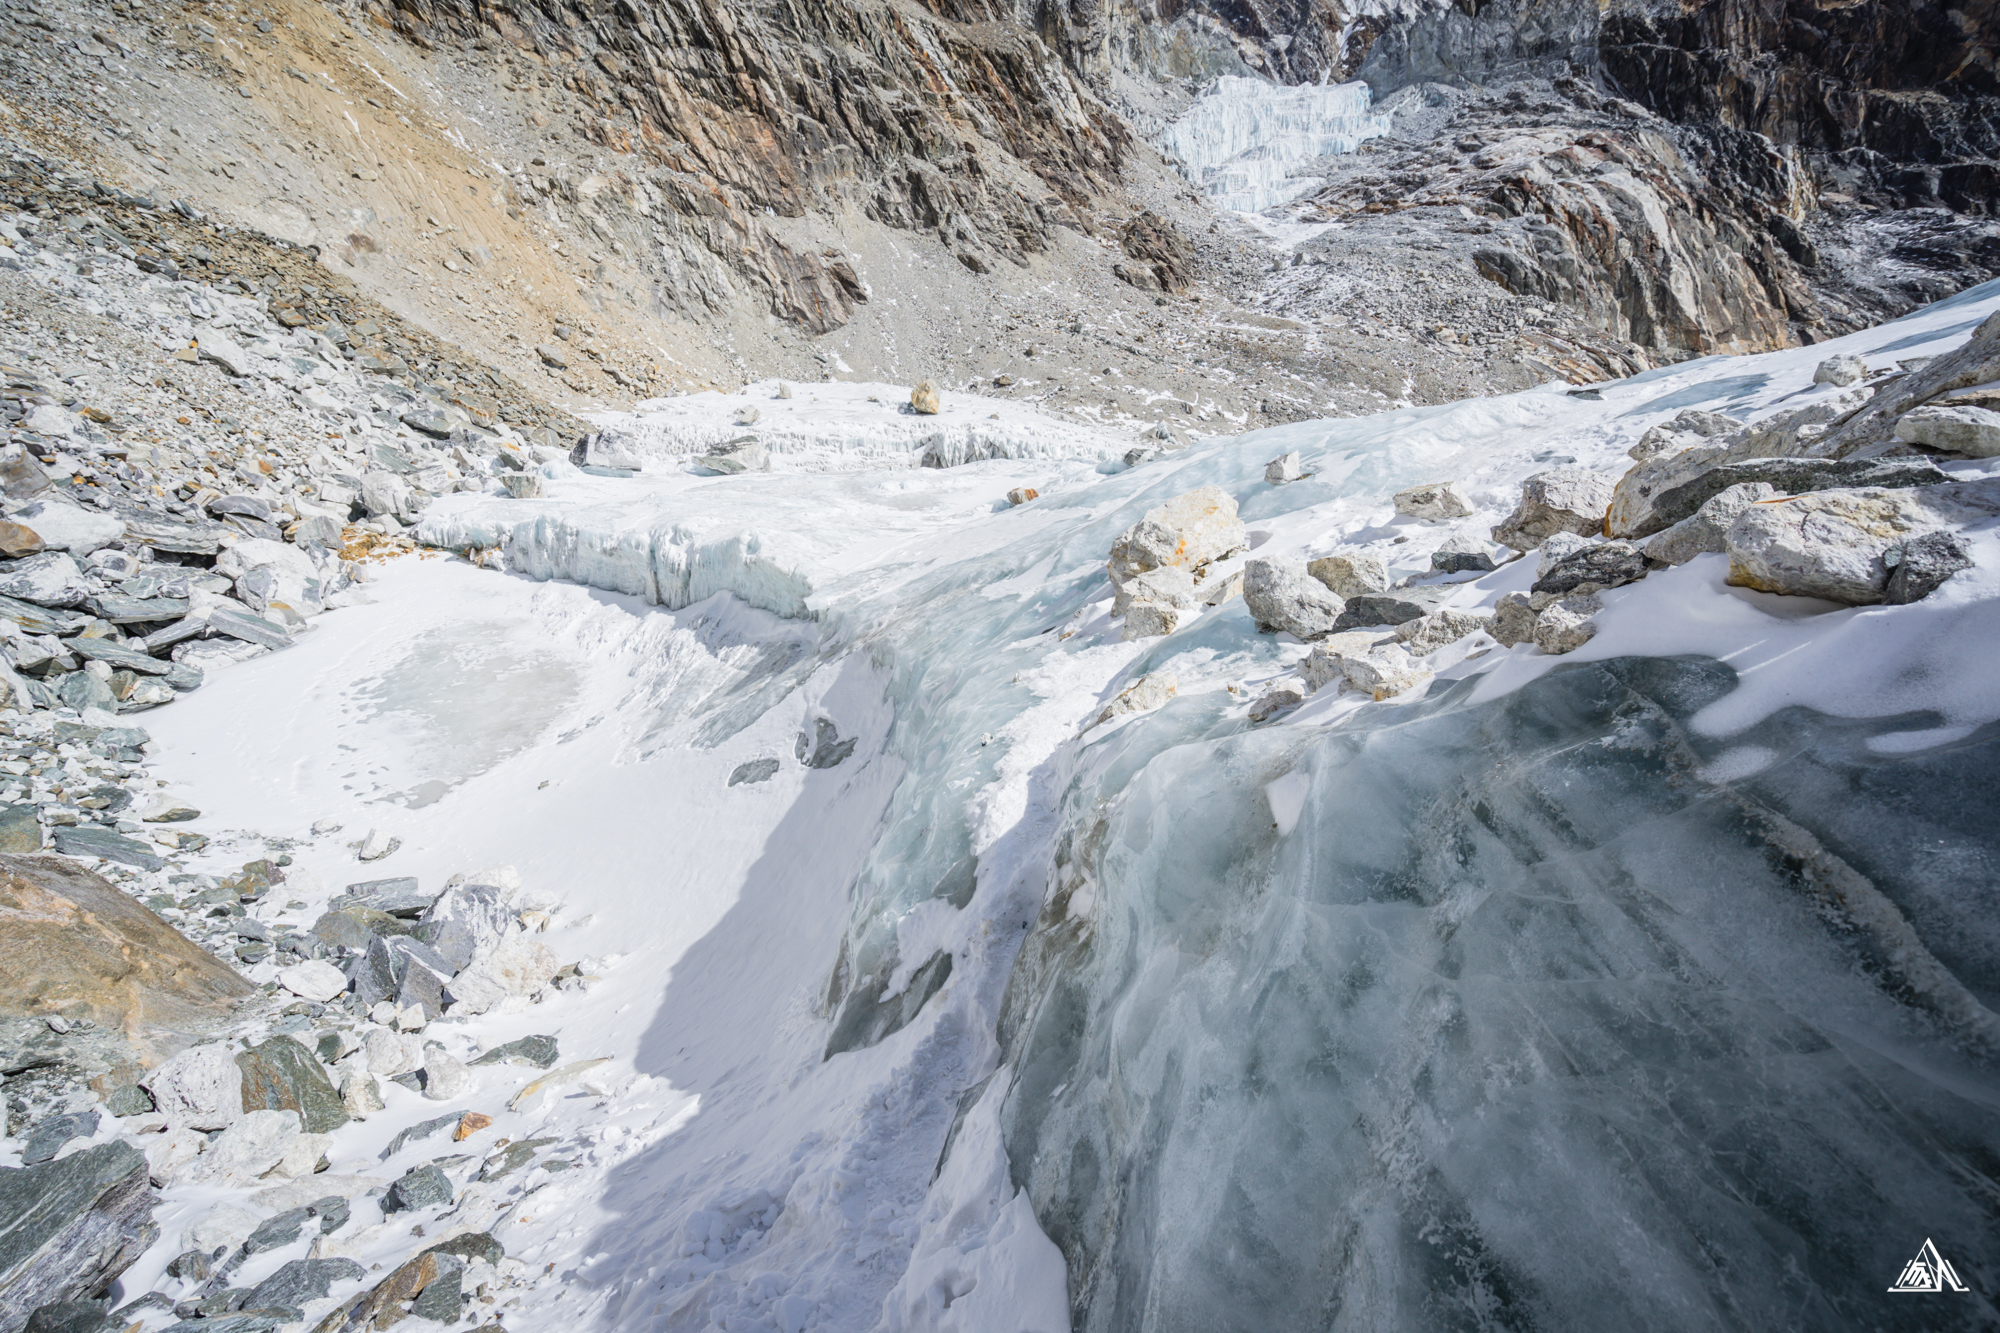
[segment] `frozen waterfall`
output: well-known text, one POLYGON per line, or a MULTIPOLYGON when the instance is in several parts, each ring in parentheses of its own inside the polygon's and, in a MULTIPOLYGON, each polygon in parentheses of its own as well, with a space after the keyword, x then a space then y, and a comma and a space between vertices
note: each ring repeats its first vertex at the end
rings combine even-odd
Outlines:
POLYGON ((1165 147, 1179 158, 1200 189, 1218 208, 1253 213, 1292 201, 1314 188, 1317 179, 1293 175, 1298 168, 1318 157, 1353 152, 1362 141, 1387 133, 1388 117, 1368 114, 1372 95, 1364 83, 1288 87, 1242 77, 1223 77, 1165 132, 1165 147))

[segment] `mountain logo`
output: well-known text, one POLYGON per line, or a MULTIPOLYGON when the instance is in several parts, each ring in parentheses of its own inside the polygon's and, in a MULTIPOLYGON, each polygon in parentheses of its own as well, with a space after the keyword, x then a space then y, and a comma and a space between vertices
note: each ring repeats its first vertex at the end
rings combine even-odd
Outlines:
POLYGON ((1927 1238, 1917 1255, 1906 1266, 1889 1292, 1894 1293, 1955 1291, 1964 1292, 1969 1290, 1959 1279, 1950 1263, 1944 1259, 1931 1240, 1927 1238))

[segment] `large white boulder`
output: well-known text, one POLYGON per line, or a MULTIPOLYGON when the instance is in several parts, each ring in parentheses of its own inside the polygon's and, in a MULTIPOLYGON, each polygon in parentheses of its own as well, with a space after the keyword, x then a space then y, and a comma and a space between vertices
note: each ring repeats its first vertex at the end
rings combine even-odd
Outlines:
POLYGON ((1492 530, 1493 539, 1517 550, 1534 549, 1555 534, 1596 535, 1602 533, 1606 511, 1612 500, 1614 481, 1607 476, 1578 469, 1556 469, 1531 476, 1524 481, 1521 499, 1513 513, 1492 530))
POLYGON ((1247 547, 1247 532, 1237 513, 1235 500, 1216 486, 1202 486, 1147 512, 1138 523, 1121 533, 1112 544, 1108 566, 1113 585, 1120 585, 1148 571, 1169 567, 1180 568, 1192 574, 1247 547))
POLYGON ((210 1043, 189 1048, 164 1062, 139 1081, 152 1096, 157 1110, 170 1127, 206 1131, 223 1129, 242 1116, 242 1073, 228 1049, 222 1043, 210 1043))
POLYGON ((1969 405, 1931 405, 1914 409, 1898 420, 1896 430, 1897 439, 1947 452, 1981 458, 2000 456, 2000 412, 1969 405))
POLYGON ((489 1011, 511 996, 531 996, 550 983, 561 964, 554 953, 542 944, 523 936, 510 936, 476 959, 449 982, 453 1014, 477 1015, 489 1011))
POLYGON ((1989 479, 1913 488, 1831 489, 1753 505, 1735 519, 1724 539, 1730 559, 1729 583, 1768 592, 1817 597, 1850 605, 1874 604, 1886 600, 1893 566, 1886 557, 1916 536, 1989 519, 2000 512, 2000 479, 1989 479))
POLYGON ((1302 639, 1316 639, 1333 632, 1346 604, 1340 596, 1308 573, 1304 561, 1260 558, 1247 561, 1244 566, 1243 598, 1260 630, 1287 631, 1302 639))

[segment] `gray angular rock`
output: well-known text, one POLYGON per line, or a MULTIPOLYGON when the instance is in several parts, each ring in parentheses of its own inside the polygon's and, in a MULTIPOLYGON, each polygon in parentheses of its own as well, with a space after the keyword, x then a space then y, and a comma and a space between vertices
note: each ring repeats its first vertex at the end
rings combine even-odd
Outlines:
POLYGON ((1886 551, 1884 559, 1890 570, 1883 600, 1887 605, 1902 605, 1922 600, 1943 585, 1952 575, 1973 565, 1971 546, 1955 532, 1937 531, 1918 536, 1886 551))
POLYGON ((1725 548, 1725 534, 1736 518, 1753 504, 1775 497, 1777 490, 1768 483, 1748 483, 1732 486, 1710 498, 1693 514, 1647 540, 1643 550, 1648 559, 1664 565, 1677 566, 1703 553, 1721 553, 1725 548))
POLYGON ((775 758, 761 758, 738 765, 731 773, 725 785, 732 787, 743 784, 754 784, 764 782, 776 774, 781 766, 781 761, 775 758))
POLYGON ((1598 630, 1593 618, 1603 605, 1595 596, 1571 595, 1558 600, 1542 610, 1536 621, 1533 641, 1543 652, 1556 655, 1572 652, 1588 643, 1598 630))
POLYGON ((1457 482, 1434 482, 1411 487, 1398 492, 1391 499, 1397 514, 1429 521, 1443 521, 1468 516, 1474 512, 1471 502, 1457 482))
POLYGON ((150 870, 161 870, 166 864, 165 858, 155 854, 149 845, 123 836, 101 827, 80 825, 72 827, 57 827, 50 831, 56 851, 66 856, 97 857, 150 870))
POLYGON ((1533 584, 1532 592, 1566 594, 1585 584, 1593 584, 1601 588, 1620 586, 1645 577, 1648 569, 1643 551, 1635 544, 1625 541, 1611 541, 1587 546, 1560 560, 1533 584))
POLYGON ((1270 484, 1282 484, 1301 479, 1305 474, 1302 468, 1300 455, 1296 450, 1272 460, 1267 464, 1263 479, 1270 484))
POLYGON ((1538 614, 1527 594, 1515 592, 1504 594, 1497 602, 1489 631, 1500 644, 1510 647, 1532 641, 1538 614))
POLYGON ((1492 557, 1490 544, 1482 539, 1463 534, 1449 538, 1431 554, 1431 571, 1437 573, 1490 572, 1498 567, 1492 557))
MULTIPOLYGON (((453 1196, 452 1186, 442 1170, 434 1164, 427 1164, 411 1170, 391 1185, 384 1198, 382 1207, 385 1213, 416 1210, 449 1202, 453 1196)), ((449 1117, 455 1124, 458 1117, 449 1117)))
POLYGON ((1449 589, 1410 589, 1370 594, 1349 599, 1345 610, 1334 627, 1340 630, 1356 630, 1378 625, 1394 626, 1431 614, 1449 589))
POLYGON ((290 1036, 278 1034, 236 1056, 236 1062, 243 1075, 242 1098, 244 1111, 289 1110, 299 1115, 303 1132, 315 1134, 328 1133, 350 1119, 338 1094, 310 1050, 290 1036))
POLYGON ((744 437, 716 447, 699 460, 701 466, 713 472, 735 474, 756 471, 770 471, 768 448, 754 437, 744 437))
POLYGON ((1292 686, 1280 686, 1267 692, 1252 707, 1248 716, 1251 723, 1261 723, 1301 705, 1305 698, 1304 692, 1292 686))
POLYGON ((429 945, 454 973, 469 964, 475 955, 496 945, 514 923, 515 915, 500 888, 490 885, 465 883, 449 887, 426 909, 414 936, 429 945))
POLYGON ((1412 656, 1423 657, 1470 635, 1489 630, 1492 615, 1449 608, 1445 608, 1395 626, 1394 636, 1412 656))
POLYGON ((53 1159, 66 1143, 78 1138, 88 1138, 96 1133, 100 1120, 98 1113, 94 1110, 67 1113, 46 1117, 31 1127, 21 1150, 21 1159, 24 1165, 31 1166, 53 1159))
POLYGON ((514 499, 540 498, 543 493, 542 478, 536 473, 510 472, 502 476, 500 480, 507 494, 514 499))
POLYGON ((339 1257, 327 1259, 298 1259, 286 1263, 252 1289, 244 1304, 246 1309, 266 1309, 277 1306, 301 1308, 311 1301, 324 1298, 333 1285, 365 1276, 365 1270, 354 1260, 339 1257))
POLYGON ((1145 601, 1134 604, 1128 609, 1121 630, 1121 641, 1131 641, 1170 634, 1177 630, 1188 613, 1186 609, 1163 602, 1145 601))
POLYGON ((1342 598, 1308 573, 1304 561, 1254 558, 1244 564, 1243 598, 1260 630, 1289 632, 1301 639, 1312 640, 1333 632, 1347 605, 1342 598))
POLYGON ((147 1159, 128 1144, 118 1141, 98 1145, 55 1161, 17 1169, 0 1168, 0 1328, 21 1328, 34 1310, 51 1303, 98 1297, 152 1243, 158 1232, 151 1219, 156 1196, 148 1181, 147 1159))
POLYGON ((0 569, 0 595, 50 608, 71 608, 80 606, 89 598, 89 586, 81 569, 68 553, 51 550, 6 563, 0 569))
POLYGON ((2000 456, 2000 412, 1970 405, 1929 405, 1914 409, 1897 421, 1895 432, 1899 440, 1951 453, 1980 458, 2000 456))
POLYGON ((1385 591, 1389 588, 1390 580, 1384 563, 1372 556, 1356 553, 1346 553, 1310 560, 1307 565, 1307 572, 1344 599, 1385 591))
POLYGON ((809 735, 801 731, 795 741, 795 756, 799 762, 812 769, 827 769, 838 765, 852 754, 858 742, 857 736, 839 740, 837 726, 830 718, 820 717, 815 719, 813 732, 809 735))
POLYGON ((1733 485, 1766 483, 1782 494, 1797 495, 1836 489, 1921 487, 1945 483, 1950 477, 1927 459, 1819 459, 1819 458, 1767 458, 1715 465, 1672 487, 1656 491, 1644 498, 1643 510, 1629 511, 1626 518, 1612 520, 1612 535, 1623 537, 1649 536, 1697 512, 1707 501, 1733 485), (1643 518, 1629 518, 1629 512, 1643 512, 1643 518))
POLYGON ((139 1080, 170 1127, 204 1131, 221 1130, 243 1114, 242 1071, 223 1044, 213 1042, 189 1048, 161 1064, 139 1080))
POLYGON ((366 909, 418 921, 439 897, 439 891, 421 891, 417 877, 400 876, 348 884, 341 895, 329 901, 329 910, 366 909))
POLYGON ((1840 387, 1856 384, 1866 378, 1869 372, 1867 364, 1861 357, 1849 355, 1838 355, 1822 361, 1816 368, 1813 379, 1815 384, 1828 384, 1840 387))
POLYGON ((1492 529, 1493 540, 1518 550, 1533 549, 1558 532, 1587 536, 1602 534, 1607 508, 1612 502, 1615 483, 1612 478, 1579 469, 1556 469, 1531 476, 1524 481, 1521 499, 1510 516, 1492 529))
POLYGON ((1196 583, 1190 571, 1179 567, 1164 567, 1143 572, 1115 586, 1112 615, 1126 615, 1134 603, 1154 603, 1188 610, 1198 604, 1196 583))
POLYGON ((21 1333, 114 1333, 123 1326, 111 1319, 105 1303, 94 1301, 61 1301, 41 1306, 31 1313, 21 1333))
POLYGON ((475 1067, 503 1063, 526 1065, 544 1069, 552 1067, 558 1058, 558 1042, 555 1036, 538 1034, 522 1037, 485 1051, 469 1063, 475 1067))

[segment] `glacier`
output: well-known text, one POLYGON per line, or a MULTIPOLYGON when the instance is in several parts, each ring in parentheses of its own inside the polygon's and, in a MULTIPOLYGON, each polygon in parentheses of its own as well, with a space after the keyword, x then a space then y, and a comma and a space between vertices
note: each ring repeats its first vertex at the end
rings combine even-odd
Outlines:
MULTIPOLYGON (((1420 579, 1440 542, 1498 522, 1528 475, 1555 465, 1619 471, 1639 433, 1689 405, 1752 417, 1811 399, 1816 363, 1844 351, 1880 364, 1942 352, 2000 307, 1995 283, 1892 324, 1809 349, 1693 362, 1572 394, 1565 387, 1215 438, 1130 469, 1083 452, 913 469, 907 439, 800 446, 799 469, 703 478, 666 451, 623 480, 547 464, 543 500, 454 495, 425 514, 426 541, 500 559, 395 561, 292 650, 232 666, 232 685, 158 714, 162 773, 229 825, 284 834, 301 868, 353 869, 326 819, 404 839, 380 873, 441 877, 499 860, 561 897, 577 948, 606 960, 600 986, 493 1037, 555 1021, 566 1050, 607 1059, 597 1092, 498 1112, 495 1134, 574 1138, 576 1163, 498 1225, 509 1252, 555 1272, 507 1315, 509 1328, 868 1330, 1886 1328, 1991 1326, 1991 1296, 1911 1297, 1886 1291, 1927 1238, 1969 1276, 2000 1264, 1994 745, 2000 732, 2000 533, 1972 532, 1980 563, 1923 604, 1839 609, 1727 587, 1714 555, 1607 592, 1598 637, 1561 659, 1523 647, 1444 660, 1427 694, 1379 703, 1329 691, 1260 726, 1248 704, 1297 670, 1305 645, 1256 630, 1239 598, 1156 640, 1121 641, 1103 564, 1113 537, 1158 503, 1205 484, 1234 495, 1259 556, 1363 550, 1420 579), (1455 477, 1477 512, 1439 525, 1395 514, 1395 490, 1455 477), (1165 707, 1096 725, 1106 700, 1152 672, 1178 677, 1165 707), (392 727, 405 736, 363 773, 322 761, 392 727), (1297 449, 1311 477, 1273 487, 1264 463, 1297 449), (461 742, 482 709, 511 720, 494 745, 461 742)), ((1533 580, 1532 560, 1438 582, 1457 606, 1486 606, 1533 580)))
POLYGON ((1296 175, 1300 168, 1320 157, 1352 153, 1363 142, 1389 132, 1389 117, 1369 113, 1373 94, 1365 83, 1285 86, 1245 77, 1219 77, 1162 135, 1162 147, 1178 158, 1199 189, 1217 208, 1255 214, 1300 198, 1321 183, 1318 178, 1296 175))

